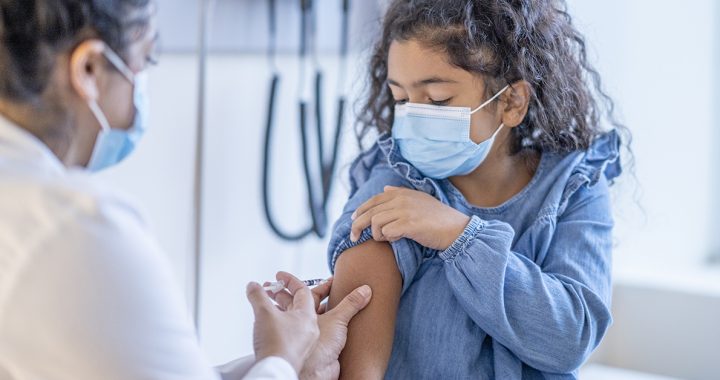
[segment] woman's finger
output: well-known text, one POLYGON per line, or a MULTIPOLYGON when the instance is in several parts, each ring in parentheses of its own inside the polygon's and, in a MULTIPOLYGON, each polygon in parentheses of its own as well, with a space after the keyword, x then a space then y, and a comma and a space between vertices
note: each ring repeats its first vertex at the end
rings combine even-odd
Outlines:
POLYGON ((267 295, 262 286, 253 282, 247 285, 246 293, 247 297, 251 304, 255 315, 255 320, 264 318, 277 310, 275 306, 267 295))
POLYGON ((287 272, 281 271, 276 273, 276 280, 281 281, 285 284, 286 289, 293 295, 300 289, 306 286, 300 279, 293 275, 287 272))
POLYGON ((290 273, 281 271, 276 274, 276 280, 284 282, 287 290, 292 299, 287 305, 286 309, 290 310, 294 309, 298 310, 311 311, 314 315, 316 308, 313 296, 308 286, 303 283, 300 279, 290 273))
POLYGON ((293 300, 293 296, 286 290, 282 290, 282 291, 272 294, 271 296, 273 299, 278 305, 282 310, 287 310, 290 305, 292 304, 293 300))
POLYGON ((303 284, 303 287, 298 289, 294 294, 292 303, 287 310, 300 310, 309 315, 316 315, 317 311, 311 291, 308 287, 303 284))
POLYGON ((315 302, 316 308, 319 308, 320 304, 329 296, 332 284, 333 277, 329 277, 325 283, 318 286, 312 289, 312 294, 315 302))
POLYGON ((328 311, 327 310, 328 303, 326 302, 320 304, 317 310, 317 314, 320 315, 324 314, 328 311))
MULTIPOLYGON (((266 294, 275 302, 278 309, 279 310, 284 311, 285 306, 280 305, 277 299, 278 294, 282 293, 269 290, 266 290, 266 294)), ((270 282, 266 282, 262 285, 264 288, 271 285, 271 283, 270 282)))

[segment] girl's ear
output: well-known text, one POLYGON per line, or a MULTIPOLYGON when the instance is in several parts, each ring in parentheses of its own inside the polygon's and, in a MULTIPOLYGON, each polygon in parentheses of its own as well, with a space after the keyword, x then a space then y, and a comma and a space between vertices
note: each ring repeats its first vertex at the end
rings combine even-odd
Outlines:
POLYGON ((524 80, 520 80, 511 84, 510 86, 502 96, 501 99, 505 106, 502 113, 502 121, 505 126, 509 128, 514 128, 521 124, 527 113, 529 105, 531 93, 531 88, 529 83, 524 80))

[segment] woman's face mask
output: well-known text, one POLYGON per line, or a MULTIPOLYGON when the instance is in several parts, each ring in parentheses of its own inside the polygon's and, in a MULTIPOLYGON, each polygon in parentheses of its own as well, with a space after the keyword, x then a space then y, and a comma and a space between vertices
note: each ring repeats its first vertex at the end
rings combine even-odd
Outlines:
POLYGON ((471 127, 471 115, 481 110, 500 96, 510 86, 506 86, 491 98, 472 111, 470 107, 454 107, 412 103, 398 104, 395 108, 395 117, 392 129, 392 135, 398 146, 402 156, 427 177, 435 179, 442 179, 454 176, 467 175, 479 167, 486 158, 490 151, 497 135, 504 125, 500 125, 490 138, 480 143, 476 143, 470 139, 471 127))
POLYGON ((113 51, 109 47, 104 50, 104 55, 113 66, 133 85, 134 91, 133 99, 135 116, 132 126, 126 130, 111 127, 106 116, 95 100, 89 100, 88 106, 101 126, 101 130, 97 137, 92 155, 87 169, 91 171, 96 172, 118 164, 126 158, 133 152, 146 131, 149 110, 146 91, 147 75, 144 71, 135 75, 123 60, 113 51))

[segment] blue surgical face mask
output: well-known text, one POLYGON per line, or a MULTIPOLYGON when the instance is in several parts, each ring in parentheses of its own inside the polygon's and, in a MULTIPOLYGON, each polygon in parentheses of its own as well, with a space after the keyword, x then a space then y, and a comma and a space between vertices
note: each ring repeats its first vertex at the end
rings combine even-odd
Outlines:
POLYGON ((146 94, 147 74, 143 72, 134 74, 121 58, 108 47, 103 54, 133 86, 133 91, 135 114, 133 124, 128 130, 112 128, 105 115, 95 100, 88 101, 89 107, 101 126, 101 130, 98 134, 90 161, 87 168, 93 172, 97 172, 120 163, 134 151, 146 130, 148 118, 148 104, 146 94))
POLYGON ((477 112, 489 104, 502 94, 510 86, 506 86, 491 98, 474 110, 464 107, 453 107, 411 103, 400 104, 395 106, 395 116, 392 132, 393 137, 399 148, 401 155, 424 175, 433 179, 442 179, 454 176, 467 175, 480 166, 487 156, 499 131, 504 127, 502 123, 490 138, 478 144, 470 139, 471 115, 477 112))

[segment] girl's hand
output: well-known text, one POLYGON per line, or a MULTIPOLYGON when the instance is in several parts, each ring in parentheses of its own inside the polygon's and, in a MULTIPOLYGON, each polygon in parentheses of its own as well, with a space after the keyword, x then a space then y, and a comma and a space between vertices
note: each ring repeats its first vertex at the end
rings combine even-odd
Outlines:
POLYGON ((383 193, 375 196, 359 207, 352 216, 353 222, 350 239, 354 242, 358 240, 363 230, 372 226, 373 240, 382 241, 394 242, 403 238, 411 239, 426 247, 438 250, 445 250, 461 235, 471 218, 464 214, 444 204, 424 192, 402 188, 386 186, 383 193))

